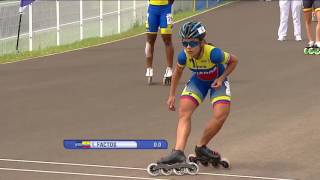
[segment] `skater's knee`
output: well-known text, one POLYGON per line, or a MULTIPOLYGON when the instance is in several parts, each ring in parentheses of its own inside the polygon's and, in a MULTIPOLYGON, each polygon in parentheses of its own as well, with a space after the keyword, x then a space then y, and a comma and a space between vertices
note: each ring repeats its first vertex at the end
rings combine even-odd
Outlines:
POLYGON ((190 121, 192 112, 188 110, 183 108, 179 108, 179 119, 185 121, 190 121))
POLYGON ((165 46, 172 46, 172 42, 171 37, 167 36, 165 37, 163 37, 163 41, 165 46))
POLYGON ((173 45, 171 41, 170 39, 170 41, 168 40, 166 41, 164 41, 164 45, 167 47, 172 47, 173 45))
POLYGON ((181 124, 183 124, 183 126, 190 126, 191 124, 191 118, 187 116, 181 116, 183 117, 179 117, 178 123, 181 124))
POLYGON ((213 118, 219 122, 224 123, 226 120, 229 114, 230 110, 226 108, 222 109, 221 109, 217 108, 219 109, 214 109, 213 116, 213 118))
POLYGON ((184 121, 189 121, 191 118, 191 114, 186 112, 180 112, 179 115, 179 119, 180 119, 184 121))
POLYGON ((221 113, 217 113, 214 115, 214 119, 221 123, 224 123, 225 122, 227 118, 229 113, 227 112, 223 112, 221 113))
POLYGON ((310 21, 312 20, 304 22, 310 27, 311 27, 312 22, 310 21))

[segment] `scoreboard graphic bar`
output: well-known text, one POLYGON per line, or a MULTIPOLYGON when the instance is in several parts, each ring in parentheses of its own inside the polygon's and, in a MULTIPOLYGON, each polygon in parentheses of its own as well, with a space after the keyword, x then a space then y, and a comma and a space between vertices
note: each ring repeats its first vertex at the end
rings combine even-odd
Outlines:
POLYGON ((161 140, 64 140, 64 148, 67 149, 118 149, 166 149, 168 148, 168 144, 166 140, 165 140, 159 139, 161 140))

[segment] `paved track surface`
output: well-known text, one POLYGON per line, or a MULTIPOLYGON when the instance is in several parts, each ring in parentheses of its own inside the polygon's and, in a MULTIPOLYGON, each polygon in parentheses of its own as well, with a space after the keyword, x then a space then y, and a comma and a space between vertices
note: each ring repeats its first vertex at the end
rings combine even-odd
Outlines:
MULTIPOLYGON (((160 84, 164 68, 164 51, 162 43, 158 41, 155 60, 155 85, 148 87, 144 75, 144 35, 127 40, 63 54, 0 66, 0 133, 1 137, 0 158, 0 180, 24 179, 29 180, 82 180, 105 179, 151 178, 144 169, 114 168, 119 167, 129 167, 144 168, 150 163, 169 153, 163 150, 75 151, 65 150, 62 143, 64 139, 122 139, 153 139, 163 138, 169 141, 171 150, 175 142, 175 131, 177 120, 177 113, 167 112, 166 102, 169 88, 160 84), (14 162, 4 159, 13 159, 102 165, 115 167, 91 167, 23 162, 14 162), (25 172, 31 170, 41 170, 41 172, 25 172)), ((208 41, 238 56, 240 60, 238 68, 231 78, 233 98, 231 114, 222 131, 214 139, 211 144, 232 162, 232 169, 228 170, 202 167, 198 176, 179 176, 157 177, 161 179, 213 179, 218 180, 282 178, 286 179, 317 180, 320 176, 320 137, 319 133, 320 101, 320 85, 319 78, 320 60, 319 56, 303 56, 303 42, 294 42, 291 29, 287 41, 281 43, 275 40, 279 21, 278 2, 244 1, 220 8, 192 18, 206 24, 208 31, 208 41)), ((191 154, 211 113, 210 102, 206 101, 197 110, 192 121, 192 132, 185 152, 191 154)), ((179 87, 180 91, 190 73, 186 72, 179 87)), ((175 37, 176 54, 180 48, 179 39, 175 37)), ((181 22, 175 25, 176 35, 181 22)))

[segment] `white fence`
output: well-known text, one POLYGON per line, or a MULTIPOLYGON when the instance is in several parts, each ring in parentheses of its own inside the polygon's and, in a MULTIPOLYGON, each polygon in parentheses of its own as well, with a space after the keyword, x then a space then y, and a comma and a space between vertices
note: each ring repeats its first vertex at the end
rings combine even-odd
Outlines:
MULTIPOLYGON (((134 26, 144 24, 146 19, 148 0, 60 0, 37 0, 25 10, 22 19, 19 47, 20 51, 28 51, 43 49, 50 46, 63 45, 72 43, 86 38, 107 36, 127 31, 134 26)), ((15 53, 19 16, 19 1, 0 0, 0 56, 6 54, 15 53)), ((195 9, 195 0, 175 0, 173 8, 173 12, 182 11, 189 11, 195 9)), ((216 0, 202 0, 207 2, 216 0)))

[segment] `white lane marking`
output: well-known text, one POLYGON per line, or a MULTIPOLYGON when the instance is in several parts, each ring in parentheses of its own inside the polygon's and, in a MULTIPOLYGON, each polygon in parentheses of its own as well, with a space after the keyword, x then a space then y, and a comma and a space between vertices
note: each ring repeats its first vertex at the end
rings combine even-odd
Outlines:
MULTIPOLYGON (((87 164, 69 163, 58 162, 40 161, 25 160, 13 159, 8 159, 0 158, 0 161, 13 162, 31 163, 42 164, 61 165, 73 166, 90 167, 105 168, 120 169, 137 170, 146 171, 146 168, 136 168, 132 167, 116 166, 99 165, 91 164, 87 164)), ((227 174, 208 173, 197 173, 200 175, 219 176, 229 177, 240 178, 258 179, 271 180, 296 180, 294 179, 274 178, 270 177, 254 176, 241 175, 227 174)))
POLYGON ((224 174, 208 173, 197 173, 203 175, 218 176, 228 177, 243 178, 257 179, 270 180, 294 180, 296 179, 291 179, 275 178, 268 177, 254 176, 238 175, 228 174, 224 174))
POLYGON ((141 170, 146 171, 146 168, 137 168, 131 167, 113 166, 101 165, 89 164, 85 164, 69 163, 57 162, 39 161, 26 160, 12 159, 0 159, 0 161, 14 162, 31 163, 44 164, 61 165, 74 166, 91 167, 105 168, 120 169, 137 170, 141 170))
MULTIPOLYGON (((8 64, 20 62, 33 59, 41 58, 55 55, 62 54, 70 52, 76 51, 93 47, 95 47, 108 44, 114 43, 125 40, 139 36, 145 34, 145 32, 131 36, 123 38, 108 42, 103 43, 90 46, 78 48, 78 49, 67 50, 67 51, 55 53, 45 55, 41 55, 36 57, 33 57, 21 60, 14 61, 10 62, 0 63, 1 64, 8 64)), ((201 12, 191 16, 189 16, 178 21, 174 22, 174 24, 178 23, 187 19, 194 17, 198 15, 200 15, 224 6, 237 2, 241 1, 240 0, 238 1, 232 1, 219 5, 207 10, 201 12)))
POLYGON ((42 170, 28 169, 24 169, 6 168, 1 168, 0 166, 0 170, 9 171, 13 171, 28 172, 41 173, 58 174, 74 175, 87 176, 104 177, 114 178, 131 179, 151 180, 167 180, 169 179, 165 179, 147 178, 142 177, 126 176, 118 176, 103 174, 98 174, 82 173, 72 172, 54 171, 46 171, 42 170))

